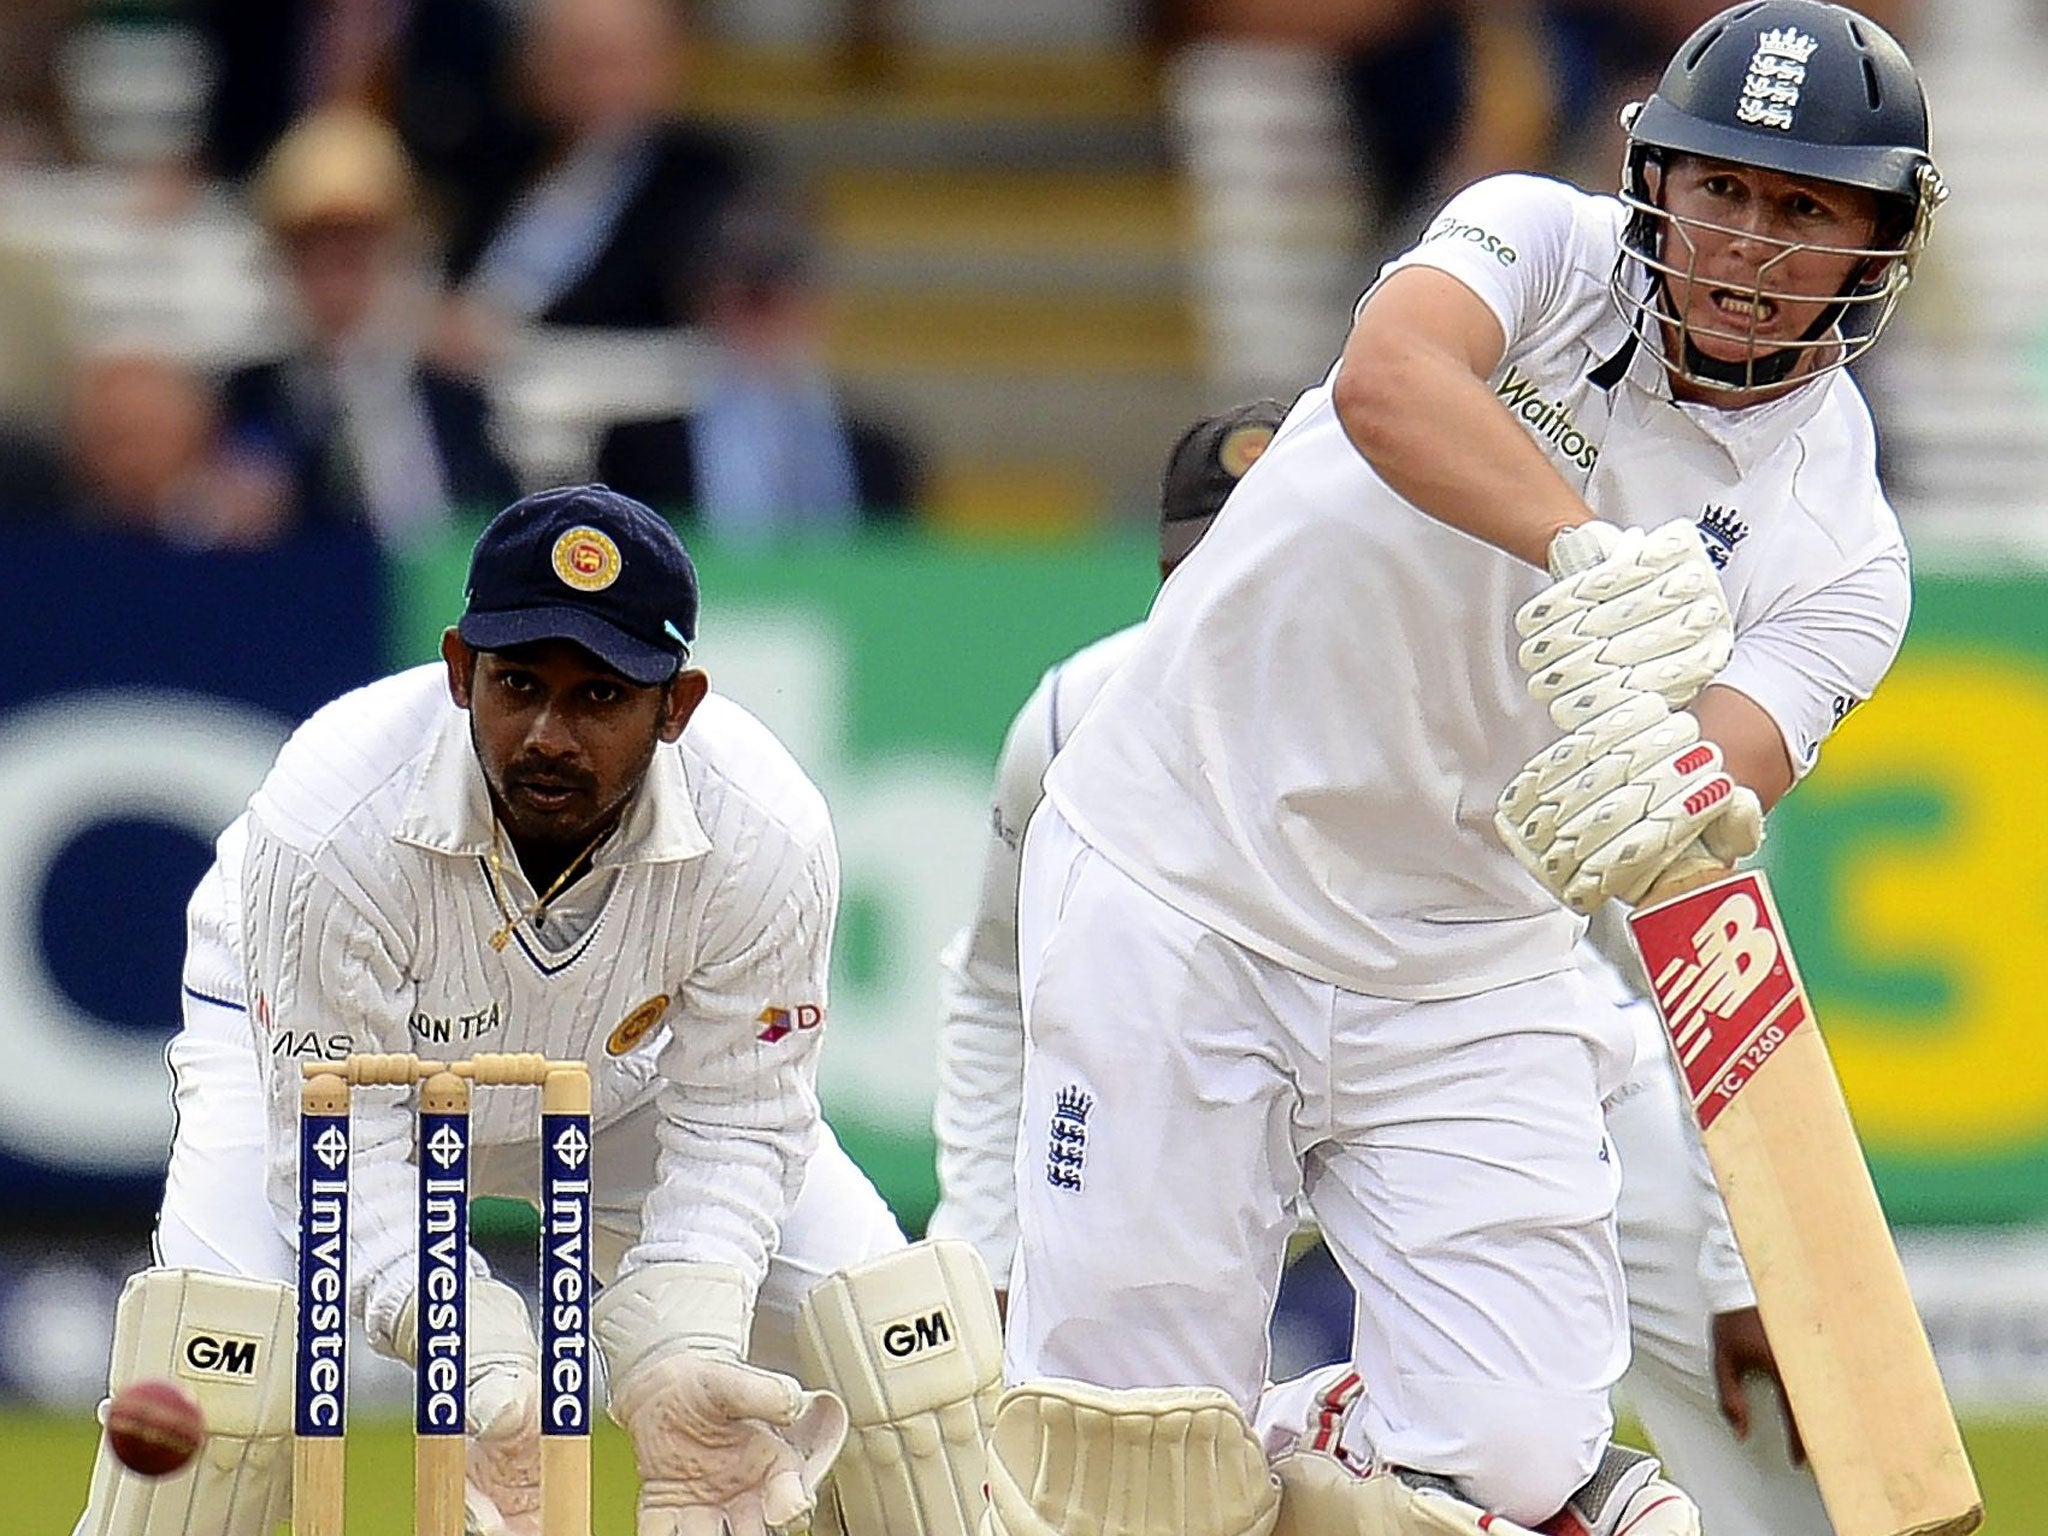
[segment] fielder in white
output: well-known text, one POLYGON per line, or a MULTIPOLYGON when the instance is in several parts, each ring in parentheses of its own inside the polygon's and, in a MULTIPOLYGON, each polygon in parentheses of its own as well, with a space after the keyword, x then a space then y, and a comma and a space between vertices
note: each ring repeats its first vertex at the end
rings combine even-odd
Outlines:
POLYGON ((1649 1462, 1610 1450, 1610 1393, 1629 1356, 1604 1106, 1636 1056, 1626 1018, 1573 961, 1583 911, 1638 898, 1678 860, 1730 863, 1759 845, 1762 811, 1810 768, 1827 733, 1888 669, 1910 604, 1906 550, 1877 478, 1870 416, 1843 366, 1875 340, 1906 282, 1940 197, 1918 77, 1895 41, 1855 13, 1813 0, 1767 0, 1718 15, 1677 53, 1651 99, 1634 111, 1621 198, 1518 175, 1470 187, 1368 293, 1331 377, 1302 397, 1196 550, 1164 586, 1132 650, 1052 765, 1024 846, 1018 939, 1027 1036, 1005 1397, 990 1448, 991 1524, 1002 1532, 1077 1531, 1105 1445, 1149 1505, 1185 1497, 1189 1530, 1225 1536, 1336 1521, 1354 1529, 1693 1532, 1697 1511, 1649 1462), (1298 1195, 1357 1291, 1352 1389, 1279 1466, 1284 1502, 1247 1419, 1263 1394, 1268 1318, 1298 1195))
MULTIPOLYGON (((864 1443, 923 1413, 992 1398, 999 1358, 993 1310, 955 1253, 905 1243, 888 1209, 822 1126, 814 1083, 840 874, 824 801, 771 733, 686 665, 696 626, 696 574, 675 534, 647 508, 599 486, 526 497, 498 516, 477 542, 462 621, 444 636, 443 663, 402 673, 337 700, 300 727, 219 850, 189 909, 184 1029, 171 1048, 179 1116, 153 1267, 130 1280, 118 1313, 112 1383, 170 1374, 200 1394, 211 1433, 194 1469, 154 1482, 122 1471, 103 1447, 81 1531, 88 1536, 267 1536, 288 1507, 299 1065, 367 1050, 453 1058, 489 1051, 532 1051, 590 1062, 595 1098, 594 1335, 607 1370, 611 1410, 635 1442, 641 1536, 728 1527, 744 1536, 802 1521, 848 1425, 840 1396, 800 1391, 791 1371, 827 1388, 852 1380, 857 1477, 864 1443), (957 1340, 951 1377, 881 1401, 860 1391, 873 1324, 937 1313, 957 1340), (192 1348, 202 1336, 253 1345, 233 1352, 192 1348)), ((486 1536, 532 1536, 538 1512, 538 1351, 524 1301, 475 1258, 470 1293, 470 1526, 486 1536)), ((365 1090, 354 1105, 351 1301, 375 1348, 408 1360, 414 1348, 412 1114, 395 1090, 365 1090)), ((476 1098, 473 1193, 533 1197, 536 1107, 501 1090, 476 1098)))
MULTIPOLYGON (((1639 969, 1610 902, 1575 956, 1610 1006, 1623 1012, 1636 1045, 1635 1067, 1607 1102, 1607 1126, 1623 1172, 1617 1219, 1633 1355, 1621 1394, 1644 1420, 1669 1471, 1694 1497, 1713 1536, 1827 1536, 1829 1529, 1812 1476, 1790 1459, 1790 1435, 1767 1433, 1768 1413, 1748 1399, 1746 1376, 1776 1377, 1749 1285, 1654 1009, 1634 981, 1639 969)), ((972 1243, 999 1285, 1006 1285, 1017 1245, 1017 1143, 1025 1048, 1016 941, 1016 905, 1022 835, 1043 796, 1043 773, 1109 678, 1136 645, 1142 625, 1132 625, 1084 648, 1048 670, 1007 731, 997 769, 980 897, 971 920, 943 954, 940 1088, 934 1114, 941 1198, 928 1233, 972 1243)), ((1160 569, 1163 580, 1206 532, 1227 496, 1284 420, 1285 406, 1266 399, 1196 422, 1173 447, 1162 480, 1160 569)), ((1285 1403, 1319 1400, 1352 1373, 1342 1365, 1313 1373, 1297 1391, 1268 1393, 1255 1427, 1281 1437, 1304 1426, 1277 1422, 1285 1403)))

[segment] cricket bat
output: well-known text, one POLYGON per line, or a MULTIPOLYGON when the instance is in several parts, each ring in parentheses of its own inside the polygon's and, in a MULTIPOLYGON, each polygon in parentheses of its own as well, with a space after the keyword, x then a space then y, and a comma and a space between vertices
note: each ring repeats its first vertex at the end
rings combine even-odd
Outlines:
POLYGON ((1695 868, 1668 882, 1680 892, 1641 906, 1628 920, 1702 1131, 1705 1148, 1755 1288, 1758 1305, 1826 1509, 1839 1536, 1961 1536, 1983 1523, 1982 1499, 1832 1065, 1763 874, 1695 868))

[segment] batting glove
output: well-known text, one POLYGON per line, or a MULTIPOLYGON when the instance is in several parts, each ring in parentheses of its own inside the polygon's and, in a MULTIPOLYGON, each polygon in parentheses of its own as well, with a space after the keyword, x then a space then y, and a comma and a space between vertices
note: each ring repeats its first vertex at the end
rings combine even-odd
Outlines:
POLYGON ((1560 729, 1570 731, 1613 708, 1630 692, 1654 692, 1676 707, 1689 702, 1726 664, 1733 649, 1733 623, 1720 582, 1695 526, 1679 519, 1648 533, 1596 521, 1562 530, 1552 541, 1549 558, 1558 582, 1519 609, 1514 622, 1523 641, 1517 657, 1530 676, 1530 691, 1560 729))
POLYGON ((1503 791, 1495 819, 1500 837, 1524 868, 1571 909, 1587 916, 1607 899, 1637 902, 1674 863, 1694 853, 1696 841, 1713 861, 1729 865, 1760 847, 1763 833, 1760 801, 1725 772, 1719 747, 1700 738, 1697 720, 1650 693, 1638 693, 1538 754, 1503 791))

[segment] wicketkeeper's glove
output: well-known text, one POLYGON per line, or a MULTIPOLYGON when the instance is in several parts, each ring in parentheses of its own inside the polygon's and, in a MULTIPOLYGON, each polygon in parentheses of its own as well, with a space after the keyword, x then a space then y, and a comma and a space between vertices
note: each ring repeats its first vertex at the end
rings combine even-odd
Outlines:
MULTIPOLYGON (((466 1529, 475 1536, 537 1536, 541 1494, 538 1347, 524 1302, 515 1290, 498 1280, 471 1278, 468 1285, 467 1388, 468 1448, 467 1452, 466 1529)), ((393 1326, 393 1345, 400 1358, 417 1365, 417 1296, 407 1300, 393 1326)))
POLYGON ((739 1355, 748 1330, 750 1307, 740 1273, 720 1264, 670 1263, 643 1267, 606 1288, 592 1308, 592 1326, 609 1368, 612 1414, 633 1440, 640 1474, 637 1536, 757 1536, 806 1530, 821 1481, 846 1437, 847 1412, 836 1395, 806 1392, 792 1378, 743 1363, 739 1355))

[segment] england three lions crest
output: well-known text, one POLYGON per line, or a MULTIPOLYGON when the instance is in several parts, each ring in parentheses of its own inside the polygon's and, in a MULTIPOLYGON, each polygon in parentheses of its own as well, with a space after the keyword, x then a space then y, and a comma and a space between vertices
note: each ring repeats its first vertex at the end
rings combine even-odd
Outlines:
POLYGON ((1790 27, 1762 31, 1750 63, 1735 110, 1738 122, 1788 132, 1792 130, 1806 75, 1806 65, 1819 46, 1815 39, 1790 27))

